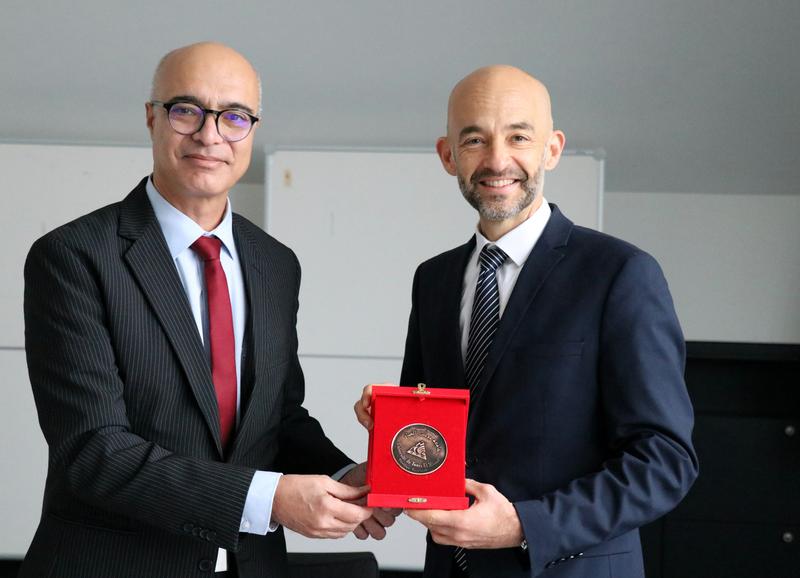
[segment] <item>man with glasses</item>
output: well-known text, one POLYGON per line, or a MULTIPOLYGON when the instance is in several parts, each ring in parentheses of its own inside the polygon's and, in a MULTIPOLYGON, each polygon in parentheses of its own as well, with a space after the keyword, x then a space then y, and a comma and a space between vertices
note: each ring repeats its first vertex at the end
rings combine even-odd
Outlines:
POLYGON ((48 233, 32 246, 25 268, 25 313, 28 366, 42 430, 49 445, 49 466, 41 521, 22 568, 21 576, 141 577, 286 575, 286 552, 280 524, 309 537, 381 536, 394 517, 352 503, 363 497, 363 467, 357 467, 325 437, 319 425, 303 408, 304 382, 298 361, 295 326, 300 270, 293 252, 232 211, 227 194, 248 168, 260 106, 260 80, 247 59, 224 45, 204 43, 177 49, 163 58, 155 73, 145 118, 152 138, 153 170, 125 199, 48 233))

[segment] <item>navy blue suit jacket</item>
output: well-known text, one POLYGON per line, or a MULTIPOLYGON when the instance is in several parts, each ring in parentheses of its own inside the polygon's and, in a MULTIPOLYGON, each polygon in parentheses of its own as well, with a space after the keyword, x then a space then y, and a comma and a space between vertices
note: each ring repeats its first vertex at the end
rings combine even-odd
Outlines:
MULTIPOLYGON (((638 528, 672 509, 683 497, 699 472, 691 440, 693 413, 683 378, 685 355, 684 341, 663 274, 653 257, 625 242, 573 224, 553 205, 551 218, 523 268, 502 317, 481 380, 472 396, 468 423, 466 476, 493 485, 515 505, 529 548, 467 551, 470 576, 635 577, 644 576, 638 528)), ((424 262, 416 271, 401 385, 425 383, 432 387, 466 387, 458 322, 464 270, 475 240, 424 262)), ((434 544, 429 536, 425 576, 448 576, 454 549, 434 544)))

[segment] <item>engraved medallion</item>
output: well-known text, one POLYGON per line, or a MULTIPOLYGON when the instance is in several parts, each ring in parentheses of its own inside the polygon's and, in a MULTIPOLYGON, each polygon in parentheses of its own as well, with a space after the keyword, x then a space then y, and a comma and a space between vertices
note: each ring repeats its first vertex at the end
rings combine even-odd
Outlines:
POLYGON ((395 435, 392 441, 392 456, 399 467, 409 473, 419 475, 429 474, 441 467, 447 456, 447 446, 444 437, 434 428, 426 424, 416 423, 401 428, 395 435))

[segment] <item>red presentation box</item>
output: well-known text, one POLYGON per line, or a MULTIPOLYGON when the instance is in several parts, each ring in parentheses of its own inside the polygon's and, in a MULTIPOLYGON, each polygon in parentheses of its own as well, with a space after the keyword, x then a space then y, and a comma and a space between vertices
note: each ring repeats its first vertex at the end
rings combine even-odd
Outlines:
POLYGON ((371 488, 367 501, 367 506, 418 509, 466 509, 469 503, 465 493, 465 446, 469 391, 465 389, 426 388, 423 383, 415 387, 373 386, 371 406, 374 425, 369 437, 367 480, 371 488))

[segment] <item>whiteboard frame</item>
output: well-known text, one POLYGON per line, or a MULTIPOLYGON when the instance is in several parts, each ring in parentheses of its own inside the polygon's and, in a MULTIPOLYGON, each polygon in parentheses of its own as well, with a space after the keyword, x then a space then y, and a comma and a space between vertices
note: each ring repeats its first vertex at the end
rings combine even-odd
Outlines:
MULTIPOLYGON (((358 386, 363 383, 398 380, 400 375, 386 375, 383 369, 393 362, 402 365, 402 348, 399 355, 374 355, 367 351, 333 352, 312 348, 306 351, 301 348, 299 356, 306 373, 306 398, 304 405, 309 412, 320 420, 327 434, 355 459, 362 459, 365 446, 363 436, 350 412, 350 398, 344 404, 341 399, 345 390, 349 392, 345 397, 357 398, 358 386)), ((360 153, 437 155, 433 147, 340 147, 336 146, 318 147, 311 146, 289 147, 278 146, 265 152, 264 199, 265 210, 263 226, 267 233, 280 235, 273 225, 280 216, 272 214, 281 201, 275 195, 280 177, 274 162, 278 153, 360 153)), ((370 548, 375 552, 381 568, 408 571, 419 571, 423 568, 425 529, 402 517, 391 530, 386 544, 377 542, 370 548), (406 552, 398 556, 397 552, 406 552)), ((321 542, 306 539, 287 531, 287 549, 296 552, 323 551, 348 551, 360 547, 352 537, 342 540, 321 542)), ((603 150, 570 149, 563 151, 566 156, 590 157, 596 161, 596 176, 597 228, 602 228, 603 222, 605 154, 603 150)), ((457 186, 453 178, 454 193, 457 186)), ((301 302, 301 309, 305 308, 305 302, 301 302)), ((301 344, 305 341, 301 333, 301 344)))
MULTIPOLYGON (((331 298, 345 309, 356 310, 362 307, 376 315, 389 309, 377 306, 372 297, 379 294, 389 303, 405 303, 411 291, 397 293, 397 288, 411 279, 417 266, 433 255, 459 245, 466 240, 465 231, 474 231, 477 218, 474 209, 462 201, 427 200, 426 192, 440 196, 450 190, 460 198, 454 178, 446 173, 433 147, 324 147, 302 146, 277 148, 266 151, 263 229, 296 251, 304 268, 304 287, 301 291, 302 313, 298 319, 298 332, 301 337, 300 355, 308 356, 394 357, 401 354, 403 339, 388 328, 406 326, 408 320, 395 311, 379 318, 367 313, 366 318, 383 320, 349 333, 350 337, 344 342, 310 329, 312 318, 323 326, 341 326, 343 321, 332 311, 331 298), (358 240, 342 244, 342 233, 333 229, 348 223, 342 231, 360 230, 376 241, 385 233, 384 229, 355 223, 347 207, 350 202, 360 204, 368 198, 371 209, 402 216, 405 223, 416 223, 418 231, 412 244, 404 248, 402 260, 379 278, 391 284, 364 296, 368 302, 355 301, 350 292, 345 291, 336 271, 330 266, 334 259, 319 258, 330 251, 332 243, 345 252, 358 240), (424 214, 412 213, 409 203, 397 205, 398 191, 410 187, 416 191, 409 199, 418 199, 427 209, 424 214), (395 195, 380 202, 369 192, 377 186, 395 195), (383 174, 394 174, 391 187, 381 183, 383 174), (393 170, 401 168, 409 173, 399 181, 393 170), (285 183, 282 174, 287 167, 295 177, 285 183), (308 291, 325 285, 332 288, 330 292, 308 291), (322 205, 331 213, 329 220, 320 213, 322 205), (348 184, 328 181, 334 174, 348 184), (295 226, 304 222, 302 234, 295 226), (457 221, 462 224, 456 230, 452 224, 457 221), (441 226, 441 234, 431 233, 441 226), (428 242, 423 251, 418 245, 428 242), (330 285, 329 279, 340 280, 330 285)), ((604 197, 604 150, 568 149, 560 166, 550 173, 545 186, 547 200, 556 203, 576 224, 602 230, 604 197)), ((382 261, 381 255, 373 255, 373 261, 363 261, 363 251, 356 258, 360 271, 382 261)), ((393 223, 386 229, 396 232, 392 239, 401 235, 393 223)), ((390 241, 388 250, 398 250, 396 241, 390 241)), ((361 286, 354 291, 364 293, 361 286)))

